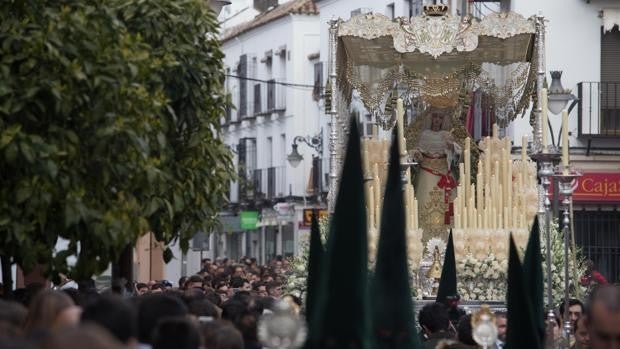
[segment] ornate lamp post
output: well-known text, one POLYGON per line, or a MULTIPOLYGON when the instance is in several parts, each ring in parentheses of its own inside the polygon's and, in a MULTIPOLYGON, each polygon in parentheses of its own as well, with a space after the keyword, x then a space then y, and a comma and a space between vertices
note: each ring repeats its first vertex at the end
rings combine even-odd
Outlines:
POLYGON ((569 268, 569 256, 570 234, 570 211, 572 204, 573 187, 574 181, 582 174, 567 166, 562 166, 552 177, 559 182, 559 193, 562 197, 563 217, 562 221, 563 225, 562 228, 564 240, 564 313, 562 316, 564 320, 563 329, 563 339, 562 348, 570 348, 570 338, 572 330, 572 325, 569 316, 569 289, 570 285, 569 281, 570 277, 569 268))
POLYGON ((550 188, 550 178, 554 176, 554 164, 559 161, 560 155, 555 148, 548 152, 541 151, 530 155, 539 165, 538 175, 542 186, 544 195, 542 207, 539 208, 539 215, 544 215, 545 221, 544 227, 546 244, 546 264, 547 302, 548 313, 547 316, 547 325, 546 329, 547 347, 552 349, 553 345, 553 329, 555 325, 555 318, 553 297, 552 288, 552 269, 551 234, 550 226, 552 213, 551 214, 550 188))

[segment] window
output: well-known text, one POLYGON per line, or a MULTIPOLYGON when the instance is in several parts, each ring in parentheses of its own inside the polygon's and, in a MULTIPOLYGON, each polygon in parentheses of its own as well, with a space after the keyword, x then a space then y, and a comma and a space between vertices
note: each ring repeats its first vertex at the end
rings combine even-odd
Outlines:
POLYGON ((396 18, 395 17, 395 7, 394 3, 393 3, 386 5, 386 10, 385 15, 392 19, 396 18))
POLYGON ((271 137, 267 137, 266 141, 265 154, 265 163, 266 167, 272 167, 273 165, 273 155, 272 157, 273 151, 273 138, 271 137))
POLYGON ((262 112, 261 105, 261 84, 257 82, 254 86, 254 115, 258 114, 262 112))
POLYGON ((601 71, 600 94, 600 110, 601 130, 607 134, 613 134, 618 135, 620 132, 620 34, 619 27, 615 26, 611 31, 603 32, 601 38, 601 71))
POLYGON ((238 68, 239 84, 239 105, 237 106, 238 110, 238 114, 241 118, 247 115, 247 82, 246 77, 247 79, 248 68, 247 55, 241 55, 238 68))
POLYGON ((272 79, 267 82, 267 111, 273 111, 275 108, 275 95, 276 91, 275 89, 276 85, 274 79, 272 79))
POLYGON ((318 101, 321 97, 322 93, 323 77, 323 62, 319 62, 314 64, 314 84, 312 96, 313 95, 313 100, 318 101))

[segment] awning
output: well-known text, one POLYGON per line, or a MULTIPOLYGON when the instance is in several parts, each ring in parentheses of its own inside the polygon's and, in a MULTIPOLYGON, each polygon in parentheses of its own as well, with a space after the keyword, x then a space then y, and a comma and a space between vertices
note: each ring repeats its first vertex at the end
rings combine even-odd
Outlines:
POLYGON ((603 9, 603 26, 604 32, 607 32, 612 30, 615 25, 618 25, 620 28, 620 8, 613 8, 609 9, 603 9))

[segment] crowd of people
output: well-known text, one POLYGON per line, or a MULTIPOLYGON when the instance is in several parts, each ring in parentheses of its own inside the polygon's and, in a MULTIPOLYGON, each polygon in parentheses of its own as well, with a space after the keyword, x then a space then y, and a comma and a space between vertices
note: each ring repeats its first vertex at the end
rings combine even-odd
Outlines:
MULTIPOLYGON (((563 301, 554 312, 554 317, 552 321, 546 321, 547 326, 552 325, 553 337, 553 343, 556 348, 564 348, 566 340, 562 333, 566 322, 570 322, 570 348, 577 349, 620 349, 620 286, 604 284, 593 289, 585 304, 577 299, 569 299, 568 308, 567 312, 563 301)), ((425 349, 457 349, 478 348, 473 336, 471 315, 466 314, 453 303, 447 302, 447 304, 439 303, 434 303, 423 306, 417 318, 421 329, 421 336, 425 349)), ((503 349, 506 342, 507 329, 509 325, 506 312, 495 312, 495 323, 497 330, 497 341, 493 349, 503 349)))
POLYGON ((101 292, 96 289, 93 280, 75 282, 67 278, 51 289, 39 284, 13 291, 11 299, 0 300, 0 348, 42 348, 47 349, 68 348, 197 349, 246 349, 261 348, 257 335, 257 326, 260 316, 271 309, 279 298, 288 302, 293 310, 299 313, 301 306, 300 299, 292 295, 282 295, 282 286, 289 263, 281 257, 277 257, 266 266, 259 266, 255 259, 243 258, 239 263, 226 259, 215 261, 204 259, 199 274, 181 278, 176 286, 165 280, 131 283, 115 279, 109 288, 101 292))
MULTIPOLYGON (((257 332, 259 318, 274 307, 276 301, 284 299, 295 313, 302 314, 303 308, 301 300, 295 296, 283 294, 282 288, 289 266, 286 260, 278 257, 266 266, 259 266, 255 259, 243 258, 239 263, 225 259, 216 261, 204 260, 199 274, 181 278, 176 286, 166 280, 132 283, 115 280, 109 288, 99 292, 92 280, 77 282, 66 279, 51 289, 35 285, 14 291, 10 300, 0 300, 0 348, 13 349, 101 348, 158 349, 262 349, 257 332)), ((620 349, 620 287, 616 285, 602 285, 593 289, 587 302, 571 299, 566 313, 571 324, 572 338, 571 347, 577 349, 620 349)), ((471 316, 458 307, 458 296, 448 298, 447 303, 427 303, 420 311, 417 318, 424 349, 455 349, 478 348, 472 334, 471 316)), ((506 312, 499 312, 494 315, 499 337, 494 349, 503 349, 509 324, 506 312)), ((565 311, 563 303, 558 306, 553 328, 555 343, 560 343, 565 311)))

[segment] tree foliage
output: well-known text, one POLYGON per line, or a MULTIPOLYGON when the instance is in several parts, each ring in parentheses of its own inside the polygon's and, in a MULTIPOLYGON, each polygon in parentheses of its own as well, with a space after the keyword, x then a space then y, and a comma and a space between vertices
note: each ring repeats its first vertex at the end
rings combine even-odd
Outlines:
POLYGON ((67 256, 78 256, 74 273, 85 276, 102 271, 115 259, 123 248, 148 231, 153 231, 159 240, 167 243, 179 237, 182 248, 187 248, 189 238, 199 230, 208 231, 218 223, 215 216, 233 171, 228 151, 217 137, 219 119, 228 104, 223 91, 222 54, 215 36, 218 27, 214 15, 202 0, 39 0, 35 1, 4 1, 0 6, 0 254, 28 269, 38 263, 46 266, 48 273, 67 272, 67 256), (70 241, 68 249, 54 253, 53 248, 60 236, 70 241))

